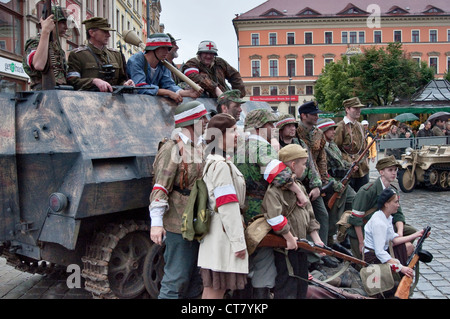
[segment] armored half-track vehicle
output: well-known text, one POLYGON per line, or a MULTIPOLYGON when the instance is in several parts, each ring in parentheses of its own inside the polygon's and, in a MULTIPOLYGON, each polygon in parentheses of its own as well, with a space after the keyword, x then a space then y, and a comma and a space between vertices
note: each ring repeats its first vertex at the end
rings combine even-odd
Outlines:
MULTIPOLYGON (((153 170, 152 165, 160 143, 171 136, 174 127, 173 112, 176 106, 171 100, 161 97, 116 92, 110 93, 53 90, 36 92, 22 92, 15 94, 0 93, 0 252, 10 263, 25 269, 44 262, 62 266, 76 264, 81 267, 86 289, 92 292, 96 297, 117 298, 137 298, 146 291, 153 297, 157 296, 163 264, 160 245, 153 245, 149 237, 149 197, 152 187, 153 170)), ((248 102, 242 105, 244 114, 253 108, 270 107, 267 103, 248 102)), ((198 99, 210 110, 216 110, 215 99, 198 99)))
POLYGON ((440 145, 438 146, 422 146, 422 148, 417 150, 409 149, 402 156, 402 158, 399 162, 402 166, 398 173, 398 180, 400 188, 404 192, 412 192, 416 186, 420 185, 428 189, 435 191, 443 191, 450 190, 450 145, 440 145))

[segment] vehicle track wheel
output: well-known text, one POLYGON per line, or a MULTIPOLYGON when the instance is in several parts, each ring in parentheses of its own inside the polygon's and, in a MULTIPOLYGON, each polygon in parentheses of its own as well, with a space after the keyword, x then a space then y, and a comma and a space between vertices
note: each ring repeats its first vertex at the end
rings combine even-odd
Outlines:
POLYGON ((161 285, 161 281, 164 274, 164 258, 165 244, 161 245, 154 244, 147 255, 144 264, 143 276, 145 287, 151 298, 155 299, 158 297, 161 285))
POLYGON ((435 169, 431 169, 429 173, 429 178, 428 178, 430 186, 437 186, 438 184, 439 179, 438 177, 439 175, 437 170, 435 169))
POLYGON ((439 175, 439 183, 440 187, 444 190, 448 188, 449 186, 448 179, 449 175, 447 171, 441 171, 439 175))
POLYGON ((86 255, 82 259, 84 267, 82 275, 85 279, 85 289, 92 292, 93 296, 99 298, 111 299, 115 298, 130 299, 138 297, 145 289, 143 278, 144 261, 152 245, 149 235, 149 228, 144 221, 136 221, 131 220, 121 223, 115 223, 109 224, 101 231, 96 234, 91 245, 88 246, 86 255))
POLYGON ((399 185, 401 189, 404 193, 408 193, 413 191, 416 185, 416 177, 414 172, 414 175, 410 169, 400 169, 398 173, 398 179, 399 185))

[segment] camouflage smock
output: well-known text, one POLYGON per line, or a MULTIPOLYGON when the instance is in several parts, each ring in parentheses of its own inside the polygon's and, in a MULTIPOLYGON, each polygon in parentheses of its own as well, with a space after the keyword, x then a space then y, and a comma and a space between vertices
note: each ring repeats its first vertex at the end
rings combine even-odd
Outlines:
POLYGON ((269 184, 285 189, 293 183, 293 173, 285 164, 278 160, 278 154, 268 141, 257 135, 251 134, 245 139, 245 152, 238 152, 234 157, 234 163, 239 170, 244 176, 246 184, 246 205, 247 209, 243 216, 246 223, 255 216, 261 214, 261 205, 266 191, 269 184))
MULTIPOLYGON (((42 72, 35 70, 32 64, 32 60, 35 53, 39 44, 41 35, 39 34, 35 37, 31 38, 26 41, 24 51, 25 49, 25 54, 22 63, 25 71, 31 80, 31 90, 42 90, 42 72)), ((56 83, 56 85, 66 85, 67 65, 64 51, 61 47, 59 41, 53 41, 49 43, 49 51, 56 83)), ((45 68, 47 71, 48 67, 48 62, 45 68)))
MULTIPOLYGON (((187 204, 189 195, 186 190, 190 190, 198 178, 202 178, 204 165, 203 156, 203 144, 194 145, 189 139, 180 140, 170 140, 165 143, 158 152, 153 165, 154 173, 154 185, 150 197, 150 215, 152 216, 158 208, 162 208, 161 213, 162 223, 165 230, 175 233, 181 234, 181 220, 184 209, 187 204), (183 172, 187 167, 187 177, 186 187, 181 187, 185 181, 183 172), (183 159, 186 165, 182 164, 180 149, 182 149, 183 159), (180 192, 181 188, 186 189, 180 192)), ((152 218, 152 226, 161 226, 155 217, 154 220, 152 218)))

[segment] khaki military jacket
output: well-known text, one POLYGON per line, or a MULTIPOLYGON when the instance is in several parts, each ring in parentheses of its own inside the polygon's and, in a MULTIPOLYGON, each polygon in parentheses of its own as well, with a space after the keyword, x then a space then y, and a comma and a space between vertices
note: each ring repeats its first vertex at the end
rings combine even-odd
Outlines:
MULTIPOLYGON (((267 220, 276 234, 282 235, 286 234, 290 231, 293 236, 302 239, 312 232, 320 230, 320 225, 315 218, 311 202, 309 200, 305 207, 298 206, 296 200, 296 195, 292 192, 288 190, 282 190, 281 188, 270 185, 268 188, 263 200, 261 210, 267 220)), ((307 196, 306 190, 303 185, 298 182, 297 183, 305 194, 307 196)))
POLYGON ((204 149, 203 144, 194 144, 191 140, 181 138, 176 140, 170 140, 165 143, 158 152, 153 165, 154 177, 154 186, 150 195, 151 210, 157 207, 163 207, 163 226, 165 230, 175 233, 181 234, 181 223, 183 211, 187 204, 190 190, 198 178, 202 178, 204 164, 203 153, 204 149))
MULTIPOLYGON (((335 130, 336 132, 334 140, 335 144, 338 146, 342 153, 343 159, 350 163, 356 161, 360 155, 366 149, 367 143, 365 136, 364 130, 359 122, 351 123, 346 124, 344 120, 338 122, 335 130)), ((358 165, 359 169, 358 171, 352 174, 352 177, 357 178, 361 178, 369 173, 369 166, 367 158, 367 154, 361 161, 358 165)))
POLYGON ((217 98, 214 90, 218 87, 223 92, 228 91, 229 88, 225 81, 228 81, 233 89, 241 90, 241 97, 245 97, 245 87, 242 79, 240 73, 223 59, 218 57, 217 56, 211 67, 206 66, 196 57, 189 60, 183 65, 182 69, 185 74, 196 83, 200 85, 210 97, 217 98), (188 70, 195 70, 195 72, 185 72, 188 70))
MULTIPOLYGON (((22 63, 25 71, 30 78, 31 82, 31 90, 42 90, 42 72, 35 70, 32 64, 32 60, 35 53, 39 44, 40 38, 40 33, 38 36, 28 39, 25 44, 25 54, 22 63)), ((59 41, 53 41, 49 43, 49 48, 50 58, 55 79, 56 85, 66 85, 67 68, 67 64, 64 51, 61 47, 59 41)), ((47 63, 45 70, 48 70, 49 64, 47 63)))
POLYGON ((304 141, 312 155, 313 160, 316 166, 317 171, 318 171, 323 185, 328 184, 327 160, 325 148, 326 141, 322 131, 314 127, 311 131, 307 131, 307 129, 303 126, 300 120, 297 130, 297 134, 298 138, 304 141))
POLYGON ((445 136, 445 135, 441 128, 436 125, 431 129, 431 131, 433 134, 433 136, 445 136))
POLYGON ((127 76, 124 67, 122 55, 117 49, 103 47, 102 51, 89 43, 88 45, 80 47, 70 52, 68 59, 68 83, 73 86, 77 90, 89 90, 97 88, 92 83, 95 77, 102 79, 113 85, 121 85, 127 80, 127 76), (101 65, 108 65, 108 64, 112 65, 114 69, 114 73, 113 78, 109 80, 105 79, 101 72, 101 65))

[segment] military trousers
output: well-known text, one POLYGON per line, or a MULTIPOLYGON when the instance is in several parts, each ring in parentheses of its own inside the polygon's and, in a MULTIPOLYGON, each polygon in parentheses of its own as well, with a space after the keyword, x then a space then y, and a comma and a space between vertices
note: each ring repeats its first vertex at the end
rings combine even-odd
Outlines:
POLYGON ((197 240, 189 241, 183 239, 181 234, 172 233, 167 231, 165 242, 166 248, 164 254, 165 265, 164 268, 164 275, 162 279, 160 293, 157 299, 191 299, 200 296, 203 290, 202 281, 197 264, 198 258, 199 243, 197 240))
POLYGON ((322 197, 320 195, 317 199, 311 202, 315 217, 315 219, 319 222, 320 226, 320 228, 318 232, 320 238, 325 245, 327 245, 328 234, 329 230, 329 214, 326 207, 322 197))
POLYGON ((331 210, 329 210, 329 225, 328 238, 327 245, 331 246, 334 242, 334 237, 337 233, 337 223, 340 219, 343 213, 348 210, 351 210, 354 197, 355 197, 356 193, 349 184, 341 195, 341 197, 337 199, 331 210))
POLYGON ((274 253, 277 272, 274 291, 274 299, 305 299, 307 294, 308 286, 308 271, 307 254, 299 250, 288 250, 281 252, 275 250, 274 253))

